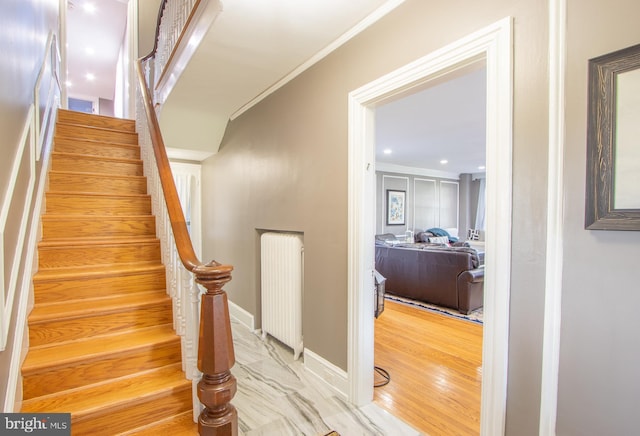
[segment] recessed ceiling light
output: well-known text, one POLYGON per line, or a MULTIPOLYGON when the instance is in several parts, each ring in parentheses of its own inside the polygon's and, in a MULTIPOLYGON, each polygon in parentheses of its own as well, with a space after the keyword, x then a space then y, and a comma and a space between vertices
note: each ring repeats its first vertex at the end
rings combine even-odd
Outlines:
POLYGON ((85 76, 85 78, 89 81, 91 81, 95 80, 95 75, 91 73, 87 73, 85 76))
POLYGON ((71 87, 72 86, 72 82, 68 80, 65 82, 65 84, 67 87, 71 87))
POLYGON ((96 12, 96 7, 93 3, 89 2, 85 2, 83 5, 83 8, 86 13, 92 14, 96 12))
POLYGON ((95 51, 92 47, 86 47, 85 51, 86 53, 86 54, 90 55, 94 55, 95 51))
POLYGON ((480 170, 484 170, 487 168, 484 166, 478 166, 478 169, 480 170))
POLYGON ((391 154, 392 152, 392 150, 390 149, 384 149, 383 153, 389 155, 387 154, 391 154))
POLYGON ((448 163, 448 160, 444 159, 440 161, 440 164, 444 164, 443 165, 448 163))

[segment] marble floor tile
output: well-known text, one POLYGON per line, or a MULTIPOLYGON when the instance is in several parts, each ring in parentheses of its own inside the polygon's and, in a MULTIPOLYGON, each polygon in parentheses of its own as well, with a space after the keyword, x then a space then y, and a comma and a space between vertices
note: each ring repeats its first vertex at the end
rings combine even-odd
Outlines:
POLYGON ((349 403, 326 383, 305 369, 303 359, 293 360, 293 351, 269 336, 264 340, 233 319, 232 324, 236 363, 231 372, 236 377, 238 390, 232 402, 238 411, 240 434, 248 436, 322 436, 335 429, 342 436, 376 435, 385 436, 416 436, 421 434, 373 403, 357 408, 349 403))

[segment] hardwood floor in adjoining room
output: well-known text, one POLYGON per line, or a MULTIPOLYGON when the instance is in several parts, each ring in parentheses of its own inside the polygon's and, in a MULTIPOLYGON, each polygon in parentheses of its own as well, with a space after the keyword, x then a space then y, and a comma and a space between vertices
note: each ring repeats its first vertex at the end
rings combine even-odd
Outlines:
MULTIPOLYGON (((374 402, 416 429, 431 436, 478 435, 480 431, 480 413, 482 370, 482 325, 460 320, 386 300, 385 310, 375 322, 375 365, 389 371, 391 378, 390 384, 374 389, 374 402)), ((376 375, 376 382, 381 381, 380 377, 376 375)))

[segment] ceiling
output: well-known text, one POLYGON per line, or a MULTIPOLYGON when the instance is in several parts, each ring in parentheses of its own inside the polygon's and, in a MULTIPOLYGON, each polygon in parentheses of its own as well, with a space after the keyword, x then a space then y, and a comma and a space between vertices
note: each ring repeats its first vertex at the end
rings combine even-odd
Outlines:
POLYGON ((128 0, 68 0, 67 17, 67 84, 69 96, 101 98, 113 100, 115 92, 115 85, 116 67, 125 32, 128 0), (88 80, 86 76, 89 73, 94 75, 94 80, 88 80), (88 5, 93 5, 89 12, 84 8, 88 5))
MULTIPOLYGON (((188 146, 165 140, 170 146, 214 153, 217 149, 228 120, 238 114, 344 42, 352 29, 360 27, 398 6, 403 0, 273 0, 267 1, 245 0, 222 1, 222 9, 168 98, 161 114, 161 119, 173 119, 184 128, 185 123, 198 122, 200 132, 188 141, 188 146)), ((484 164, 485 113, 484 72, 482 68, 379 107, 376 113, 377 160, 388 164, 445 171, 449 173, 482 172, 477 168, 484 164), (387 147, 393 152, 388 155, 381 153, 387 147), (447 165, 439 164, 442 159, 450 161, 447 165)), ((126 26, 127 0, 70 0, 67 20, 69 94, 114 99, 116 65, 126 26), (94 3, 96 10, 92 13, 84 12, 84 3, 94 3), (84 76, 88 71, 96 75, 95 80, 89 83, 84 76), (93 54, 86 53, 87 48, 93 48, 93 54)), ((144 25, 143 20, 154 24, 158 14, 145 13, 140 16, 140 29, 156 27, 144 25)))
POLYGON ((376 108, 375 122, 376 136, 376 158, 377 168, 381 167, 380 163, 412 168, 430 169, 455 175, 463 173, 484 173, 486 143, 486 69, 483 64, 477 64, 471 71, 467 70, 461 73, 450 73, 424 89, 376 108))

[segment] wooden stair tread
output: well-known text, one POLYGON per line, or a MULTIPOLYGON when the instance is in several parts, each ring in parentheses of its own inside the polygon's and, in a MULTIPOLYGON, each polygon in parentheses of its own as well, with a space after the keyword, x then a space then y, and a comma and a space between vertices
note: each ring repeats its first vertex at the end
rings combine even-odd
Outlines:
POLYGON ((153 423, 146 426, 137 428, 120 434, 119 436, 155 436, 160 435, 183 436, 189 436, 198 435, 198 423, 194 422, 192 410, 172 416, 170 416, 158 422, 153 423))
POLYGON ((136 263, 97 265, 93 265, 89 267, 57 268, 40 269, 34 276, 34 283, 40 282, 79 278, 103 277, 116 276, 124 276, 156 271, 157 272, 164 271, 165 267, 161 263, 155 262, 134 262, 136 263))
POLYGON ((98 173, 92 172, 70 171, 52 170, 48 173, 51 175, 57 176, 59 175, 64 176, 64 175, 93 177, 111 179, 136 180, 146 180, 146 176, 131 175, 113 174, 98 173))
POLYGON ((57 124, 58 126, 73 127, 98 131, 102 131, 128 134, 137 135, 137 132, 129 130, 125 130, 118 128, 92 125, 84 124, 76 122, 64 121, 59 121, 57 124))
MULTIPOLYGON (((130 163, 142 165, 143 163, 142 159, 123 158, 104 156, 83 154, 54 151, 51 154, 52 159, 59 158, 67 158, 84 159, 88 159, 94 161, 110 162, 117 163, 130 163)), ((57 171, 56 169, 51 171, 57 171)))
POLYGON ((47 192, 46 195, 53 197, 70 197, 103 198, 111 199, 128 198, 150 198, 150 194, 127 194, 125 193, 121 194, 99 193, 89 193, 75 192, 57 191, 52 192, 47 192))
POLYGON ((126 376, 106 382, 98 383, 84 387, 23 401, 22 412, 46 411, 52 413, 69 412, 73 414, 74 419, 81 419, 88 415, 108 408, 129 407, 133 404, 142 402, 147 398, 161 395, 167 390, 174 390, 191 389, 191 381, 187 380, 181 369, 181 364, 179 363, 143 372, 130 376, 126 376))
POLYGON ((56 143, 65 145, 69 144, 88 145, 98 148, 105 147, 111 147, 135 150, 140 150, 140 146, 136 144, 123 143, 119 142, 115 142, 104 140, 100 140, 85 138, 72 138, 64 136, 59 136, 55 135, 53 141, 55 150, 56 143))
POLYGON ((73 123, 88 123, 93 125, 110 126, 110 127, 115 126, 120 130, 135 132, 135 120, 125 118, 121 118, 99 114, 88 114, 67 109, 58 109, 58 116, 57 120, 60 122, 73 123))
POLYGON ((141 235, 143 236, 129 237, 112 237, 108 236, 104 237, 99 236, 93 237, 71 238, 56 238, 44 239, 38 243, 38 248, 49 248, 73 246, 75 247, 86 246, 103 246, 101 247, 116 246, 121 247, 129 245, 152 244, 157 244, 161 241, 154 235, 148 236, 141 235))
POLYGON ((121 294, 92 298, 40 304, 36 304, 29 316, 29 322, 34 324, 46 321, 62 318, 68 319, 82 317, 89 317, 98 314, 103 314, 117 312, 127 308, 148 306, 170 301, 170 297, 162 290, 135 293, 133 294, 121 294))
POLYGON ((135 241, 139 241, 141 243, 155 243, 159 241, 155 234, 148 234, 150 235, 122 236, 113 236, 109 235, 103 236, 76 236, 58 237, 52 236, 44 238, 38 245, 38 246, 43 248, 61 246, 59 247, 69 246, 92 245, 100 246, 115 245, 122 246, 131 244, 135 241))
POLYGON ((50 241, 67 239, 74 241, 78 239, 97 240, 107 238, 116 242, 120 238, 142 237, 155 238, 156 232, 155 217, 151 214, 130 216, 112 215, 93 216, 79 215, 44 215, 41 220, 43 240, 50 241))
POLYGON ((149 217, 153 217, 153 215, 144 214, 140 215, 119 215, 115 216, 111 215, 91 215, 90 217, 79 215, 50 214, 49 214, 42 215, 42 221, 83 221, 87 219, 96 220, 105 220, 122 221, 140 219, 144 219, 149 217))
POLYGON ((138 144, 138 136, 137 132, 128 130, 122 130, 116 127, 108 126, 101 126, 72 122, 58 121, 56 125, 55 135, 59 137, 85 139, 101 140, 106 138, 117 139, 123 143, 138 144))
POLYGON ((179 341, 178 337, 170 324, 153 327, 120 332, 116 334, 76 340, 64 343, 50 344, 39 347, 31 347, 22 367, 23 374, 27 374, 40 371, 47 368, 66 366, 79 361, 95 360, 113 353, 134 350, 140 348, 151 348, 163 343, 179 341))

